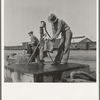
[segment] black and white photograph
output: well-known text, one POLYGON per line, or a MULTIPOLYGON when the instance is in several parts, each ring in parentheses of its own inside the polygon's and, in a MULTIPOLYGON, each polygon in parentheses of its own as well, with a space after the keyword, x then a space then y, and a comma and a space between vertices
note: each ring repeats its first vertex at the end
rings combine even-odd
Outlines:
MULTIPOLYGON (((60 83, 58 84, 65 83, 67 84, 72 83, 96 83, 97 81, 97 74, 98 70, 97 63, 98 42, 97 21, 97 0, 4 0, 4 35, 3 33, 4 39, 3 43, 4 51, 4 69, 3 71, 4 83, 12 83, 10 84, 17 83, 60 83)), ((82 100, 84 99, 79 99, 82 100)), ((98 99, 93 99, 96 100, 98 99)))

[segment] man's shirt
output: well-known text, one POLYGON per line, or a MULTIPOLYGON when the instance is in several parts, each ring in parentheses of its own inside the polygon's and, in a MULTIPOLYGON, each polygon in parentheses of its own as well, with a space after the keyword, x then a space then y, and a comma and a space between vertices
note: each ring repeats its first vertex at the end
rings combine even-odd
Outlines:
POLYGON ((53 37, 51 38, 58 38, 59 34, 67 30, 67 29, 71 29, 70 28, 62 19, 61 21, 59 18, 57 22, 52 24, 53 37))
POLYGON ((32 35, 34 36, 31 36, 31 42, 35 47, 39 42, 39 41, 36 36, 32 35))

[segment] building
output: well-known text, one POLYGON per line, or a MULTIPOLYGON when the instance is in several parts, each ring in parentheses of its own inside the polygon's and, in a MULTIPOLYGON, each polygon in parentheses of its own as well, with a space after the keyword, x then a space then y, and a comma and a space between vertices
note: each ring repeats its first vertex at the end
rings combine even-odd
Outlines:
MULTIPOLYGON (((72 50, 96 50, 96 42, 93 41, 88 38, 86 38, 78 42, 72 42, 70 48, 72 50)), ((18 46, 5 46, 5 50, 27 50, 28 44, 28 42, 23 42, 22 45, 18 46)), ((60 39, 56 39, 54 46, 54 50, 57 50, 58 46, 60 42, 60 39)))
POLYGON ((89 50, 96 50, 96 42, 91 42, 93 43, 89 43, 89 50))
POLYGON ((78 42, 73 42, 75 43, 71 43, 70 49, 73 50, 77 50, 78 48, 78 42))
POLYGON ((23 49, 26 50, 27 50, 28 46, 28 42, 23 42, 22 45, 23 49))
POLYGON ((7 50, 23 50, 23 47, 21 46, 5 46, 4 49, 7 50))
POLYGON ((75 50, 96 50, 96 42, 93 41, 88 38, 86 38, 78 42, 73 42, 70 47, 70 49, 75 50))

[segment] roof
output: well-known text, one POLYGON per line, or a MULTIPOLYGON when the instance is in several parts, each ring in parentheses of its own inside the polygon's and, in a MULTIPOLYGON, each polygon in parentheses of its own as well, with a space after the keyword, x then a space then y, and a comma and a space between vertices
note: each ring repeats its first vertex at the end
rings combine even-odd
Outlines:
POLYGON ((72 39, 72 41, 70 42, 75 43, 79 43, 83 42, 81 43, 86 42, 84 43, 89 42, 95 42, 93 41, 88 38, 83 38, 85 39, 81 38, 77 38, 79 39, 72 39))
POLYGON ((73 39, 72 38, 71 43, 78 43, 84 39, 85 38, 78 38, 77 39, 73 39))
POLYGON ((80 41, 81 42, 94 42, 88 38, 86 38, 80 41))

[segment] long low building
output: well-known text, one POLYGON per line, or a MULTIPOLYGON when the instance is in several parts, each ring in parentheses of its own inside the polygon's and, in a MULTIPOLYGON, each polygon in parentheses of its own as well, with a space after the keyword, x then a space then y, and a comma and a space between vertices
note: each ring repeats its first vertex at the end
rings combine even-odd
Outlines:
POLYGON ((21 45, 19 46, 5 46, 4 49, 7 50, 23 50, 23 46, 21 45))
MULTIPOLYGON (((82 41, 76 42, 71 43, 70 49, 73 50, 96 50, 96 42, 93 41, 88 38, 83 39, 82 41)), ((3 49, 8 50, 27 50, 28 44, 28 42, 23 42, 22 45, 18 46, 5 46, 5 48, 3 49)), ((55 42, 54 46, 55 50, 57 49, 60 42, 60 39, 57 39, 55 42)))

